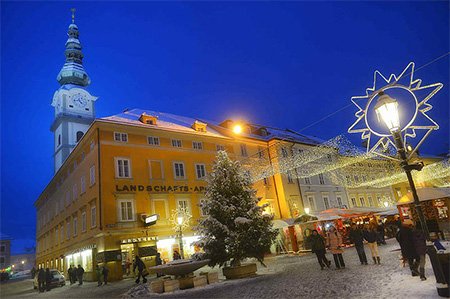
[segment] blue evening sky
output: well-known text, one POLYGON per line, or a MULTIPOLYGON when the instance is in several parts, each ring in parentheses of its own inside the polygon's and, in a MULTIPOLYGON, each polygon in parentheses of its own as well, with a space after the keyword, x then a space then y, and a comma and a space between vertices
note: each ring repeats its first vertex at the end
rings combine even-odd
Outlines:
MULTIPOLYGON (((17 239, 34 238, 36 217, 33 203, 53 176, 53 134, 48 130, 55 114, 50 104, 53 94, 59 87, 56 77, 63 64, 67 28, 71 21, 70 7, 76 7, 76 20, 85 57, 82 63, 92 80, 89 90, 99 98, 96 103, 96 117, 115 115, 127 108, 140 108, 214 120, 233 118, 298 131, 349 104, 352 96, 363 95, 373 81, 373 72, 377 69, 387 76, 392 73, 399 74, 412 60, 419 67, 449 52, 449 1, 376 2, 195 2, 15 2, 1 1, 1 231, 17 239)), ((442 81, 445 87, 429 102, 435 107, 428 114, 442 126, 439 130, 432 133, 420 152, 438 155, 449 151, 449 55, 416 72, 416 77, 422 79, 424 85, 442 81)), ((352 106, 303 131, 326 140, 346 132, 355 119, 356 108, 352 106)), ((358 146, 361 141, 358 134, 346 135, 358 146)))

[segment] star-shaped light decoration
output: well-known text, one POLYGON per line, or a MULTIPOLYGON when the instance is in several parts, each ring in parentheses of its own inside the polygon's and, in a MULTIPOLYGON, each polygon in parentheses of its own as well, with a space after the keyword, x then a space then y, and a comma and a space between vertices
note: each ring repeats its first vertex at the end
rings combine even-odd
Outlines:
POLYGON ((185 209, 180 209, 172 210, 172 214, 170 220, 172 224, 172 225, 175 229, 175 231, 183 230, 184 230, 189 227, 190 221, 192 217, 190 213, 185 209))
POLYGON ((439 128, 438 124, 429 117, 426 113, 433 107, 427 102, 443 87, 443 83, 436 83, 421 87, 422 79, 413 79, 415 63, 410 62, 400 75, 391 74, 388 79, 381 74, 377 69, 374 74, 374 83, 372 88, 366 88, 366 96, 355 96, 350 99, 359 109, 355 114, 357 119, 348 130, 349 133, 360 133, 363 140, 367 139, 367 153, 375 154, 390 159, 399 160, 384 154, 389 147, 396 148, 391 134, 375 130, 371 124, 372 120, 368 118, 369 107, 374 100, 378 98, 378 92, 396 89, 400 89, 409 93, 414 100, 414 112, 411 118, 405 121, 401 122, 401 130, 405 144, 407 137, 416 138, 416 130, 422 129, 427 131, 414 149, 408 151, 408 159, 414 154, 429 134, 434 130, 439 128), (423 115, 428 124, 413 124, 418 115, 423 115), (371 138, 379 138, 373 146, 371 146, 371 138), (403 83, 406 79, 409 82, 403 83), (422 95, 423 99, 418 98, 422 95))

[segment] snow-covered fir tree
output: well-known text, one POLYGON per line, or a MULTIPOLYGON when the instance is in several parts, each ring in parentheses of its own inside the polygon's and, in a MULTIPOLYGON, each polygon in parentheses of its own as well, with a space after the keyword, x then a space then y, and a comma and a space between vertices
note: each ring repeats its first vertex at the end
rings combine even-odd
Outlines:
POLYGON ((231 160, 225 151, 220 151, 207 180, 206 200, 198 205, 208 214, 207 218, 199 221, 198 229, 202 238, 196 243, 206 252, 205 256, 211 260, 210 266, 222 266, 230 260, 232 266, 239 265, 244 258, 255 258, 263 264, 264 255, 268 252, 277 232, 272 229, 272 215, 262 213, 267 205, 259 206, 260 198, 256 198, 256 190, 253 189, 250 174, 242 170, 240 164, 231 160))

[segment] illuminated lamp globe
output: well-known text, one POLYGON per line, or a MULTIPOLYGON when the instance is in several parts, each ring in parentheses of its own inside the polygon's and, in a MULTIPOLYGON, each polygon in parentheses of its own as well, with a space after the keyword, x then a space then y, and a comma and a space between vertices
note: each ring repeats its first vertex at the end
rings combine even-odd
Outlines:
POLYGON ((178 224, 181 225, 183 224, 183 217, 182 216, 178 216, 177 219, 178 224))
POLYGON ((304 209, 306 214, 309 214, 310 210, 309 208, 306 208, 304 209))
POLYGON ((379 122, 381 118, 386 125, 390 132, 394 132, 400 129, 400 125, 398 109, 398 102, 394 99, 387 95, 382 91, 378 93, 379 97, 376 104, 374 108, 376 112, 379 122))
POLYGON ((389 204, 386 200, 384 203, 385 208, 386 207, 390 206, 389 205, 389 204))
POLYGON ((236 124, 233 128, 233 132, 236 134, 240 134, 242 131, 242 126, 238 124, 236 124))

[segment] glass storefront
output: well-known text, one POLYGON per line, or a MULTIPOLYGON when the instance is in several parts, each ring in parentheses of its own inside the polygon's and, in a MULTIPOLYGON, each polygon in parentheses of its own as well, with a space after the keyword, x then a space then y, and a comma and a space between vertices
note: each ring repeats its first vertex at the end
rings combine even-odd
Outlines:
MULTIPOLYGON (((168 238, 157 241, 157 247, 158 251, 161 255, 161 259, 165 262, 172 261, 173 259, 173 253, 175 250, 180 253, 179 238, 168 238)), ((194 253, 200 250, 198 247, 193 245, 193 243, 199 240, 200 236, 183 236, 183 244, 184 258, 189 258, 194 253)))
POLYGON ((92 249, 87 249, 76 253, 70 254, 65 256, 67 268, 68 266, 69 268, 72 264, 75 268, 79 265, 80 265, 84 268, 85 272, 92 272, 93 270, 93 262, 92 249))

